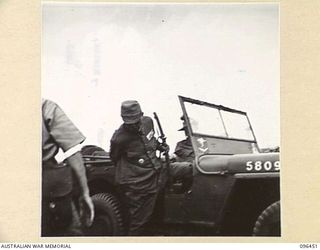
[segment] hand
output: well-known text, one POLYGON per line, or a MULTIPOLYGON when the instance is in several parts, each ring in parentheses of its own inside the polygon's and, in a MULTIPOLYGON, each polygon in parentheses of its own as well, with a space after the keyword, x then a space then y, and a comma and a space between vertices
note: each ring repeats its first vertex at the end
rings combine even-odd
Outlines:
POLYGON ((177 158, 177 157, 174 153, 170 155, 169 154, 169 158, 170 162, 176 162, 177 158))
POLYGON ((80 210, 80 218, 82 222, 86 227, 90 227, 92 225, 94 218, 94 206, 92 201, 89 195, 84 195, 79 198, 80 210))
POLYGON ((161 146, 161 151, 168 153, 170 150, 170 148, 168 144, 164 143, 162 143, 161 146))

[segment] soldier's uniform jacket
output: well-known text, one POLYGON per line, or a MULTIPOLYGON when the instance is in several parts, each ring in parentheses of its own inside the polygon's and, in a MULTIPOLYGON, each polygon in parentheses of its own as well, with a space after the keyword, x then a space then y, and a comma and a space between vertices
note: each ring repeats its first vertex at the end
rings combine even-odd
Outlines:
POLYGON ((192 162, 194 159, 194 153, 191 142, 190 138, 188 136, 188 138, 184 140, 177 143, 175 150, 175 152, 174 152, 177 157, 177 161, 180 162, 192 162))
POLYGON ((43 99, 42 102, 42 169, 43 167, 42 176, 42 192, 44 196, 56 196, 54 197, 62 196, 71 191, 72 187, 72 177, 70 168, 64 168, 58 167, 58 163, 56 162, 55 157, 59 150, 60 147, 64 152, 81 143, 86 139, 58 105, 52 101, 43 99))
POLYGON ((123 123, 118 130, 116 130, 111 140, 110 153, 111 158, 116 165, 116 182, 126 186, 135 191, 148 192, 157 192, 159 174, 161 167, 161 161, 156 156, 156 151, 159 145, 154 135, 154 128, 152 118, 144 116, 141 119, 141 127, 139 133, 128 130, 123 123))
POLYGON ((82 143, 86 139, 83 135, 71 121, 67 116, 57 104, 49 100, 44 99, 42 102, 42 161, 44 162, 49 161, 54 159, 60 148, 64 151, 66 151, 78 144, 82 143))

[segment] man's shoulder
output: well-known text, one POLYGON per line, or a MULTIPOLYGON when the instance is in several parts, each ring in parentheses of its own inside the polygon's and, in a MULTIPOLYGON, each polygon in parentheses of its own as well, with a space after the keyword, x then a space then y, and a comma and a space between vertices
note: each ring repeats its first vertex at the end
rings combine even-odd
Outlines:
POLYGON ((176 144, 179 145, 185 145, 190 143, 191 142, 187 139, 185 139, 180 141, 176 144))
POLYGON ((46 99, 42 99, 42 110, 44 113, 51 107, 55 106, 55 103, 50 100, 46 99))
POLYGON ((43 97, 42 102, 42 107, 45 108, 43 107, 47 108, 54 107, 58 107, 58 105, 53 101, 48 99, 44 99, 43 97))
POLYGON ((181 150, 192 149, 192 145, 190 139, 184 139, 184 140, 177 142, 175 151, 181 150))
POLYGON ((42 99, 42 113, 44 118, 47 119, 52 119, 56 112, 60 113, 59 114, 59 116, 65 116, 64 112, 62 110, 58 104, 51 100, 47 99, 42 99))
POLYGON ((142 126, 148 130, 153 130, 154 127, 152 118, 148 116, 143 116, 141 119, 142 126))
POLYGON ((43 99, 42 102, 42 115, 43 123, 48 131, 59 147, 66 151, 78 144, 82 143, 85 139, 84 135, 80 131, 68 117, 60 107, 54 102, 49 100, 43 99))
POLYGON ((142 116, 141 119, 142 122, 152 122, 152 118, 148 116, 142 116))
POLYGON ((128 136, 128 132, 125 130, 123 125, 121 125, 113 134, 112 138, 111 139, 112 142, 121 142, 127 138, 128 136))

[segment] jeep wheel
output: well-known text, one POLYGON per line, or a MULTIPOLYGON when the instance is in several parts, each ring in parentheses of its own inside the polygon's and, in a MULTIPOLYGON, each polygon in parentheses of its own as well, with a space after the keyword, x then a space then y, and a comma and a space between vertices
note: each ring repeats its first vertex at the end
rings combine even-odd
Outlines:
POLYGON ((280 226, 280 201, 277 201, 269 206, 261 213, 256 222, 253 231, 253 236, 280 236, 280 231, 281 233, 280 226))
POLYGON ((93 223, 91 227, 87 229, 86 235, 91 236, 116 236, 123 235, 124 228, 123 226, 123 222, 120 210, 119 202, 117 200, 113 195, 105 193, 94 194, 91 198, 94 204, 95 212, 95 217, 93 223))

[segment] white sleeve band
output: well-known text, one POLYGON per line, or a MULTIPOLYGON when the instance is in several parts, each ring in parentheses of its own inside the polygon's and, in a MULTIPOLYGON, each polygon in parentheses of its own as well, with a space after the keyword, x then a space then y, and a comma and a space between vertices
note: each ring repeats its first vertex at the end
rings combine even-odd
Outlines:
POLYGON ((64 155, 65 159, 80 151, 81 151, 81 146, 82 148, 81 144, 77 144, 77 145, 71 148, 64 153, 64 155))

